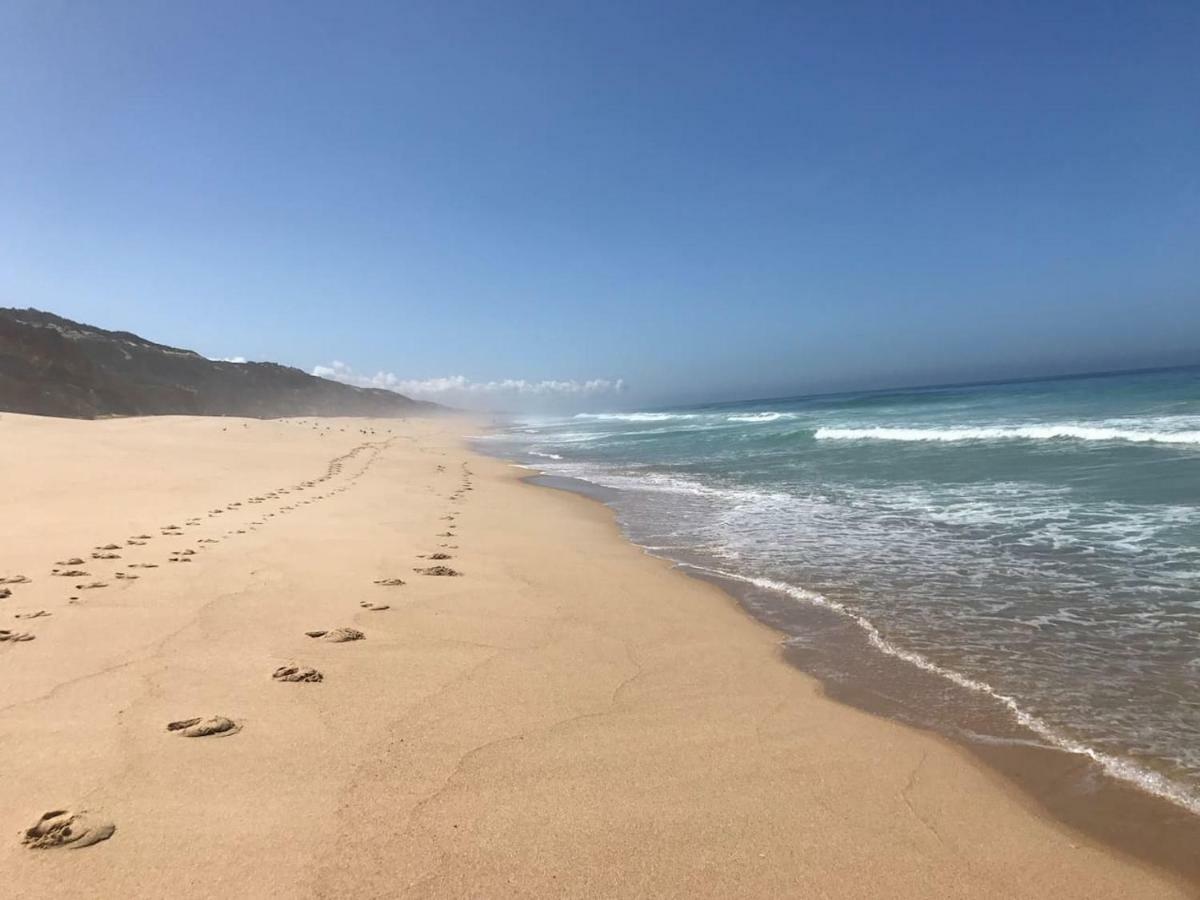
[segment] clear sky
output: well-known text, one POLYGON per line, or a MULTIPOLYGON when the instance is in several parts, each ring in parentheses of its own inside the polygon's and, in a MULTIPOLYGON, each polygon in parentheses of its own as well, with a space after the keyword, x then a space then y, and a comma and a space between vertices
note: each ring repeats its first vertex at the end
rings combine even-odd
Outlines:
POLYGON ((351 379, 372 377, 437 397, 499 405, 629 406, 1200 361, 1200 2, 709 3, 697 2, 420 3, 74 2, 5 0, 0 14, 0 305, 33 306, 217 356, 274 360, 351 379))

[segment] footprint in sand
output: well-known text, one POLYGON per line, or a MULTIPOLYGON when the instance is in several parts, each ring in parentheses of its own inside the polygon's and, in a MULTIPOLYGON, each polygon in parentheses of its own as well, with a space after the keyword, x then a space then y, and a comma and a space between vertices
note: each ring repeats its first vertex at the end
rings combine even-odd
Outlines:
POLYGON ((92 582, 87 584, 78 584, 75 586, 77 590, 84 590, 104 588, 108 586, 106 583, 100 582, 92 582))
POLYGON ((72 812, 65 810, 53 810, 42 815, 36 823, 25 831, 22 843, 32 849, 48 849, 61 848, 76 849, 92 845, 108 839, 115 831, 115 825, 100 815, 83 810, 72 812))
POLYGON ((277 668, 272 675, 273 679, 280 681, 289 682, 317 683, 323 681, 323 674, 317 670, 309 667, 301 667, 292 665, 277 668))
POLYGON ((365 634, 357 629, 346 627, 340 627, 327 631, 321 630, 309 631, 305 632, 306 635, 313 638, 322 639, 329 642, 345 642, 361 640, 365 638, 365 634))
POLYGON ((29 583, 31 579, 23 575, 15 575, 6 577, 0 578, 0 585, 20 584, 29 583))
POLYGON ((130 539, 125 542, 129 546, 144 546, 147 542, 143 540, 130 539))
POLYGON ((84 564, 84 559, 77 557, 73 557, 65 560, 56 562, 56 565, 61 566, 76 566, 84 564))
POLYGON ((34 640, 36 636, 26 633, 16 632, 6 629, 0 629, 0 642, 22 642, 34 640))
POLYGON ((122 572, 118 572, 115 574, 115 578, 121 580, 136 580, 141 576, 129 574, 122 572))
POLYGON ((398 578, 385 578, 381 579, 377 579, 372 583, 383 586, 400 586, 405 584, 405 582, 398 578))
POLYGON ((62 571, 56 569, 52 570, 52 574, 63 577, 87 577, 90 573, 84 570, 76 569, 70 569, 62 571))
POLYGON ((150 563, 132 563, 128 564, 130 568, 154 568, 158 567, 158 564, 150 563))
POLYGON ((6 599, 12 595, 11 589, 5 588, 0 588, 0 599, 6 599))
POLYGON ((49 616, 52 614, 44 610, 39 610, 35 612, 25 613, 17 613, 14 617, 18 619, 31 619, 49 616))
POLYGON ((413 571, 423 575, 454 577, 461 576, 462 573, 446 566, 440 565, 422 568, 414 568, 413 571))
POLYGON ((121 558, 119 554, 110 552, 93 552, 91 555, 93 559, 100 560, 106 560, 119 559, 121 558))
POLYGON ((431 560, 446 560, 452 558, 450 554, 441 552, 437 552, 430 554, 427 558, 431 560))
POLYGON ((370 611, 382 611, 390 609, 390 606, 386 604, 377 604, 367 601, 360 601, 360 607, 370 611))
POLYGON ((104 551, 120 549, 119 545, 111 543, 102 546, 98 546, 94 548, 95 550, 104 551))
POLYGON ((186 737, 227 736, 237 733, 242 726, 227 718, 222 716, 198 717, 172 722, 167 725, 167 730, 178 733, 186 737))

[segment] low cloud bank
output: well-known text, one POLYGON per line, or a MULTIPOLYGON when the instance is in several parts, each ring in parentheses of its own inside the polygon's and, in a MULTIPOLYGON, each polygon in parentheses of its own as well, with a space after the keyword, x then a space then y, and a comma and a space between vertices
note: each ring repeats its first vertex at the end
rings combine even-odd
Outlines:
POLYGON ((609 397, 623 392, 626 387, 623 379, 547 380, 506 379, 482 382, 471 380, 462 375, 418 380, 401 378, 393 373, 380 371, 373 375, 361 375, 339 360, 327 365, 316 365, 312 371, 312 375, 357 386, 390 390, 415 398, 480 409, 497 409, 547 404, 560 405, 596 398, 609 397))

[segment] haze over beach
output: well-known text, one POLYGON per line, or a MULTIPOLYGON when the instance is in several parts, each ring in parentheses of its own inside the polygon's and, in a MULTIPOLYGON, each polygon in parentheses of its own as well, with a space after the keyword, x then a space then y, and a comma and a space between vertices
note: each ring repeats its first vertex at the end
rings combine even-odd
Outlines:
POLYGON ((612 4, 20 3, 0 8, 0 489, 0 755, 7 778, 0 843, 5 896, 186 897, 1194 897, 1200 895, 1200 95, 1200 8, 1183 2, 1121 7, 1090 4, 612 4))

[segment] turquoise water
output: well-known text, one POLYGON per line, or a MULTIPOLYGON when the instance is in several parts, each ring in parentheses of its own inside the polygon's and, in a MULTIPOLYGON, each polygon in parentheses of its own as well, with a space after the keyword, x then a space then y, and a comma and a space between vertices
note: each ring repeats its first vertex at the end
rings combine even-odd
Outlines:
MULTIPOLYGON (((629 534, 654 552, 774 598, 773 603, 821 610, 852 627, 875 652, 940 680, 995 711, 990 722, 977 714, 962 732, 981 741, 1027 733, 1030 739, 1090 757, 1112 774, 1200 813, 1200 369, 1031 382, 849 394, 637 412, 519 419, 483 439, 489 449, 544 471, 615 489, 612 502, 629 534)), ((797 644, 819 640, 803 623, 781 619, 797 644)))

